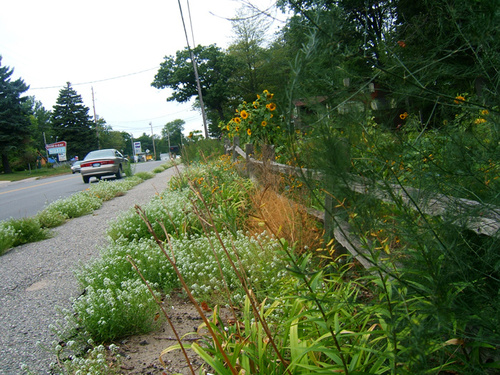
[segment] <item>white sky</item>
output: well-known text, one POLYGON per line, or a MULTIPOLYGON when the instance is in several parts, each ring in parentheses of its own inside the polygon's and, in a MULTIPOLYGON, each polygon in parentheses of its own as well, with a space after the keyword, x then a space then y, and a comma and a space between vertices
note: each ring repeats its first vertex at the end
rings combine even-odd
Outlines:
MULTIPOLYGON (((150 85, 164 57, 173 55, 187 45, 177 0, 84 0, 13 0, 2 2, 0 16, 0 53, 3 65, 14 69, 13 79, 22 78, 30 87, 27 95, 34 95, 48 110, 52 110, 61 89, 69 81, 93 114, 91 86, 93 86, 96 114, 115 130, 130 132, 136 138, 144 133, 151 134, 150 121, 155 134, 160 134, 165 123, 177 119, 186 120, 185 133, 194 130, 204 131, 201 116, 189 103, 165 102, 171 91, 155 89, 150 85)), ((222 48, 227 48, 233 37, 231 22, 225 19, 233 17, 242 4, 240 0, 189 0, 195 43, 203 45, 216 44, 222 48)), ((187 0, 181 0, 191 47, 192 43, 187 0)), ((250 0, 251 3, 264 10, 275 2, 271 0, 250 0)))

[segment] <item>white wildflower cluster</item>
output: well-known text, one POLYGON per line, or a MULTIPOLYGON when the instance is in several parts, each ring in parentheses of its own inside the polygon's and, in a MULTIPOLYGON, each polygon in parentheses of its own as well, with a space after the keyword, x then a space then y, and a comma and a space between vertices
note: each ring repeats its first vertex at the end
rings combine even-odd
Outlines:
MULTIPOLYGON (((195 218, 193 213, 189 209, 188 191, 184 190, 180 191, 167 191, 162 193, 154 198, 146 205, 143 208, 157 235, 163 236, 163 230, 158 222, 162 222, 169 233, 173 235, 185 228, 187 222, 195 222, 195 218)), ((112 240, 116 241, 122 238, 130 241, 136 239, 151 237, 147 229, 146 225, 134 209, 130 209, 123 214, 111 224, 108 230, 108 235, 112 240)))
MULTIPOLYGON (((173 242, 173 246, 177 264, 183 276, 191 285, 193 293, 198 297, 208 298, 213 294, 224 293, 222 279, 220 273, 221 269, 228 286, 236 295, 240 294, 243 299, 241 283, 233 269, 223 248, 214 234, 208 238, 202 237, 184 238, 173 242)), ((247 280, 252 285, 262 289, 276 282, 283 276, 281 262, 277 254, 276 241, 269 237, 263 237, 259 239, 246 237, 242 232, 238 232, 236 237, 229 235, 223 235, 223 242, 233 262, 244 269, 247 280)))
POLYGON ((47 210, 55 210, 67 215, 69 218, 73 218, 82 216, 88 214, 101 207, 102 203, 102 199, 96 196, 83 191, 75 194, 68 198, 56 200, 47 206, 47 210))
POLYGON ((147 331, 154 325, 154 317, 158 308, 147 287, 141 280, 126 280, 118 282, 106 278, 102 283, 107 286, 101 289, 95 289, 91 286, 87 287, 86 292, 74 301, 73 308, 80 322, 95 340, 100 342, 112 340, 117 337, 147 331))
POLYGON ((14 243, 18 234, 16 233, 15 228, 7 221, 3 221, 5 222, 0 222, 0 254, 2 254, 4 250, 8 249, 13 246, 14 243))
POLYGON ((72 361, 67 361, 63 362, 65 373, 86 375, 91 374, 106 374, 115 373, 106 359, 107 352, 116 353, 116 346, 111 344, 108 350, 105 346, 99 345, 87 351, 85 358, 79 357, 72 358, 72 361))

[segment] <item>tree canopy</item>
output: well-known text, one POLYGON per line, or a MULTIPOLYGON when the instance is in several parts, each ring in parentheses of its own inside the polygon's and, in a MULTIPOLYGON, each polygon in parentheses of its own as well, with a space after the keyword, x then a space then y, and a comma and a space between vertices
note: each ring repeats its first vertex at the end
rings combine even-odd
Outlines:
MULTIPOLYGON (((209 129, 211 134, 217 134, 219 121, 226 119, 225 113, 228 109, 228 104, 235 90, 228 82, 234 67, 234 59, 215 45, 208 46, 198 46, 191 51, 196 59, 203 98, 209 122, 209 129)), ((175 56, 166 56, 151 85, 159 89, 168 88, 173 90, 172 95, 166 99, 170 101, 187 102, 198 95, 197 86, 189 48, 177 52, 175 56)))
POLYGON ((1 65, 2 58, 0 55, 0 151, 3 169, 5 173, 12 173, 9 157, 23 149, 29 141, 30 124, 28 107, 24 104, 28 98, 20 96, 30 88, 21 78, 14 81, 10 80, 14 70, 6 66, 1 65))

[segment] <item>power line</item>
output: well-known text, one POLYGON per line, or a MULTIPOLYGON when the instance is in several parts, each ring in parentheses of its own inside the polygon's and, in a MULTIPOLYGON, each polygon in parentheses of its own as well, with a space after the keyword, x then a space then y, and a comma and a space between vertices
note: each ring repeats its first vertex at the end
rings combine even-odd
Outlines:
MULTIPOLYGON (((70 85, 74 86, 85 85, 96 83, 119 79, 143 73, 150 71, 159 69, 161 67, 157 66, 156 67, 147 69, 140 71, 132 73, 130 73, 118 76, 91 81, 78 83, 73 83, 70 85)), ((63 87, 66 85, 58 85, 56 86, 50 86, 44 87, 30 88, 30 90, 36 90, 51 89, 63 87)))

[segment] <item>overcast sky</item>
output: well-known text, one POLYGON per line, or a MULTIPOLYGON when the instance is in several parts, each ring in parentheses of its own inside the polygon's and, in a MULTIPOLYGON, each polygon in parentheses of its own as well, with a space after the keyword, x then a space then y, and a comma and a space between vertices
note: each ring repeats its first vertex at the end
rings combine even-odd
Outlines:
MULTIPOLYGON (((90 110, 89 114, 93 115, 92 90, 93 86, 96 113, 116 130, 132 133, 134 137, 151 133, 151 122, 155 134, 160 134, 164 124, 175 119, 182 119, 186 122, 185 133, 194 130, 204 131, 201 116, 189 103, 166 102, 169 91, 155 89, 150 85, 164 57, 186 47, 186 41, 177 0, 84 0, 16 0, 2 2, 0 17, 0 52, 3 66, 14 68, 13 79, 22 78, 30 87, 27 95, 34 95, 48 110, 52 110, 61 89, 69 81, 90 110)), ((242 4, 240 0, 189 0, 195 43, 203 45, 215 44, 226 49, 234 37, 230 20, 242 4)), ((190 42, 192 46, 187 0, 181 0, 190 42)), ((250 0, 263 10, 275 2, 271 0, 250 0)))

